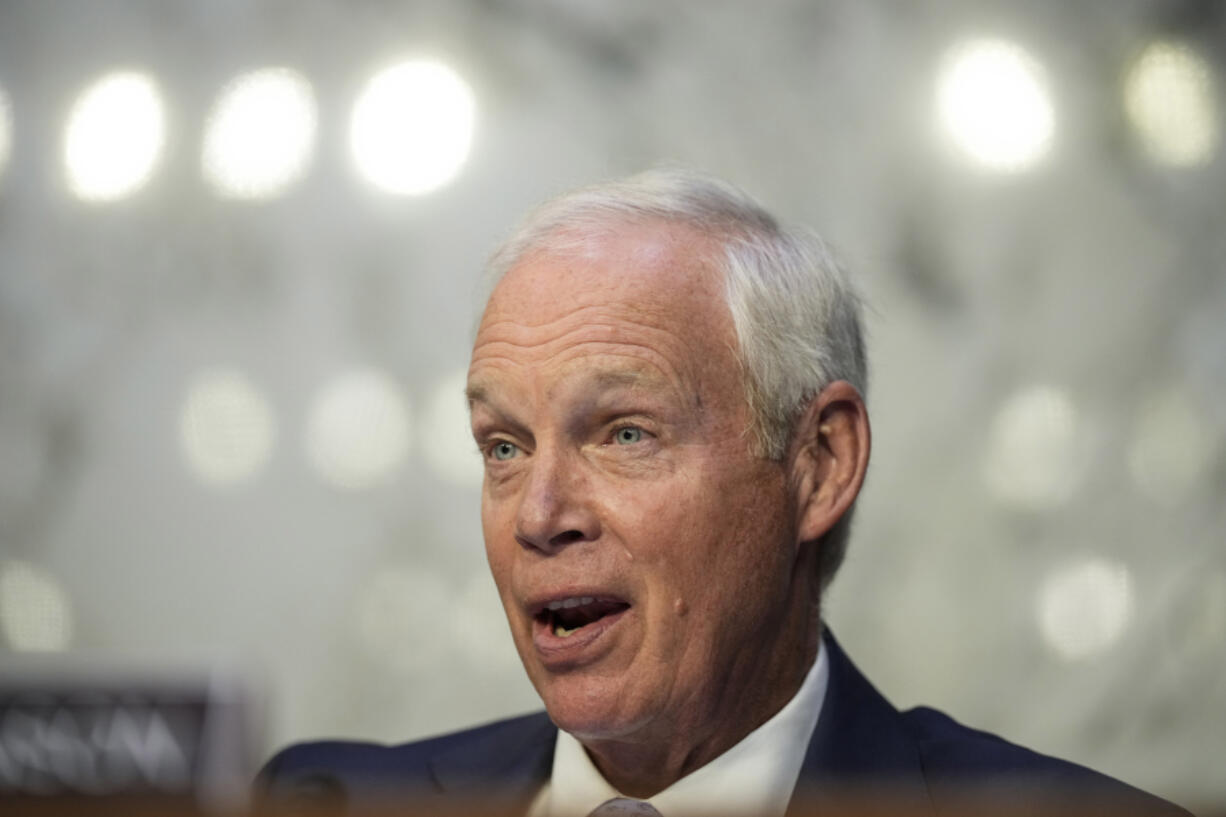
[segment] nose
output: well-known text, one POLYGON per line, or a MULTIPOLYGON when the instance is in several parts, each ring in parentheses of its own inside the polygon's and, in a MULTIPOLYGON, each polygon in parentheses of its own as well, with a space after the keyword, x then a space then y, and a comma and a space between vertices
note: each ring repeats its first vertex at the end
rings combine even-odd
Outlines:
POLYGON ((517 511, 515 536, 521 546, 550 555, 569 545, 596 540, 600 535, 600 523, 593 506, 589 483, 581 464, 561 451, 548 447, 540 447, 532 456, 529 473, 524 481, 517 511))

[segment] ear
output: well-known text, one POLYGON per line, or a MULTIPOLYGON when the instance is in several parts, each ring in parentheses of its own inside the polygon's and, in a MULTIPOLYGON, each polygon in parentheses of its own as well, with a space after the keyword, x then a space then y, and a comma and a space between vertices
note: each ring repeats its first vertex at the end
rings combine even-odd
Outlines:
POLYGON ((813 542, 821 538, 850 509, 862 486, 867 469, 871 444, 871 434, 866 407, 858 390, 845 380, 830 384, 812 399, 796 427, 790 452, 792 485, 797 503, 797 529, 799 542, 813 542))

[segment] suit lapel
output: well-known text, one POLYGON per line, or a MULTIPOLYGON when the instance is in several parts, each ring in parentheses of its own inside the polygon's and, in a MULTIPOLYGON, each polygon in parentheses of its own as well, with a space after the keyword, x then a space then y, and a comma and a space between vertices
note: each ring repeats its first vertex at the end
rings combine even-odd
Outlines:
POLYGON ((510 804, 512 813, 525 810, 540 787, 548 780, 552 766, 557 730, 544 711, 501 724, 501 728, 482 735, 480 740, 463 743, 443 750, 428 762, 435 782, 443 792, 463 799, 510 804))
POLYGON ((819 720, 809 744, 789 811, 790 815, 822 811, 840 798, 878 798, 901 801, 911 808, 930 810, 931 804, 917 746, 903 725, 900 714, 865 678, 841 649, 831 633, 826 629, 824 636, 830 671, 828 685, 819 720))

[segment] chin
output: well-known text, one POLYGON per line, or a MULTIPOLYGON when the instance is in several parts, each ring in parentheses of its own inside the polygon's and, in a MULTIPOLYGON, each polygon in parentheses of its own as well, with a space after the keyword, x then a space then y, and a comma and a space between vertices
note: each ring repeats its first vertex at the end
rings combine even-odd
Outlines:
POLYGON ((537 686, 551 720, 561 729, 583 740, 617 739, 637 731, 650 717, 638 707, 629 707, 619 685, 611 685, 607 679, 582 679, 561 677, 548 680, 545 687, 537 686))

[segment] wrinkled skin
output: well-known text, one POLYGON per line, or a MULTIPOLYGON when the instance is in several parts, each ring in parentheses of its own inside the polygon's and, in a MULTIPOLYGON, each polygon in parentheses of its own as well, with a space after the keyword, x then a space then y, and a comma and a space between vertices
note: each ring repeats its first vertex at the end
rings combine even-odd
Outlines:
POLYGON ((607 779, 624 793, 647 797, 726 750, 776 712, 797 690, 816 654, 820 626, 815 561, 819 538, 851 504, 867 463, 867 420, 860 397, 848 384, 834 384, 813 401, 787 457, 779 463, 755 456, 732 319, 722 296, 722 280, 708 261, 719 248, 686 226, 650 224, 621 227, 587 237, 573 253, 529 255, 505 276, 492 295, 479 327, 468 376, 473 433, 485 456, 482 519, 488 558, 523 665, 556 724, 580 738, 607 779), (583 595, 614 600, 624 607, 618 615, 560 640, 539 620, 543 601, 583 595))

